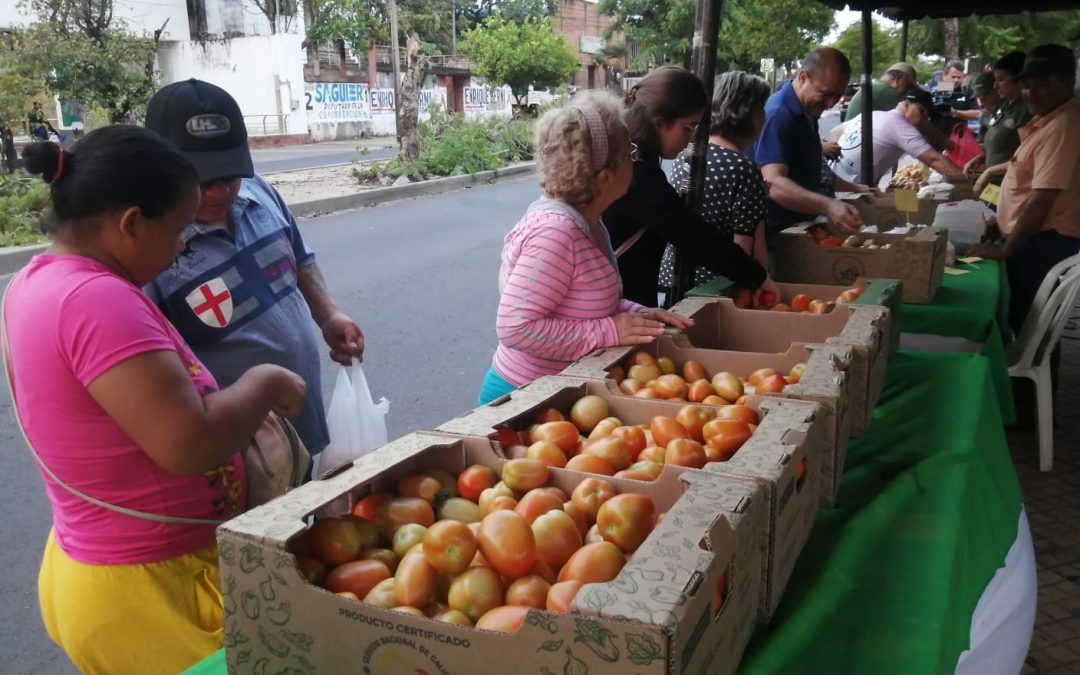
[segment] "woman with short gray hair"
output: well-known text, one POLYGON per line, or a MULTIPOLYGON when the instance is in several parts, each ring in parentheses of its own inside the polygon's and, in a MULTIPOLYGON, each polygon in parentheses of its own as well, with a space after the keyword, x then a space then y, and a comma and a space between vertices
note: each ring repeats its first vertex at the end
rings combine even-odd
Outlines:
MULTIPOLYGON (((702 217, 721 232, 729 234, 738 245, 768 270, 768 259, 764 229, 767 189, 759 167, 744 151, 758 139, 765 120, 765 104, 771 92, 766 80, 740 71, 732 71, 717 77, 711 105, 710 133, 702 217)), ((672 182, 683 193, 690 188, 690 173, 689 156, 685 152, 675 160, 672 182)), ((670 246, 665 254, 661 283, 670 287, 673 271, 673 250, 670 246)), ((710 270, 698 267, 695 271, 695 283, 700 284, 716 277, 710 270)))

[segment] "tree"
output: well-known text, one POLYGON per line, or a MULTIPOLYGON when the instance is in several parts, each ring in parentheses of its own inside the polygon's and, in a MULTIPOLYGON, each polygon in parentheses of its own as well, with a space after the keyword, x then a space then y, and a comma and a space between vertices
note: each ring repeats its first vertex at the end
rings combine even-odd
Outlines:
POLYGON ((628 40, 632 40, 639 46, 638 57, 628 66, 635 70, 643 70, 653 66, 671 63, 689 66, 692 47, 696 2, 692 0, 599 0, 598 11, 602 14, 615 17, 614 23, 608 31, 607 38, 616 33, 623 33, 628 40))
POLYGON ((518 24, 496 15, 486 19, 482 25, 465 33, 460 50, 471 58, 473 72, 482 77, 491 85, 508 84, 520 106, 527 94, 529 85, 541 87, 554 87, 565 82, 578 68, 577 57, 563 37, 554 32, 550 17, 530 18, 518 24))
MULTIPOLYGON (((872 30, 872 43, 873 55, 872 72, 875 77, 881 75, 889 66, 897 61, 899 56, 899 44, 900 38, 898 28, 886 28, 874 20, 872 30)), ((843 52, 850 60, 852 67, 853 77, 857 78, 863 73, 863 67, 861 46, 862 42, 862 27, 861 22, 856 22, 846 28, 831 46, 843 52)))
MULTIPOLYGON (((957 56, 961 58, 974 57, 990 63, 1011 50, 1027 51, 1036 45, 1051 42, 1066 44, 1074 48, 1080 46, 1080 10, 1069 10, 1037 13, 1023 12, 1017 14, 959 18, 957 25, 957 56)), ((909 53, 950 56, 946 43, 945 21, 940 19, 924 19, 911 22, 909 33, 909 53)))
POLYGON ((32 79, 26 77, 15 69, 11 62, 0 64, 0 163, 2 170, 8 173, 14 171, 17 161, 13 137, 15 132, 28 110, 28 104, 39 91, 32 79))

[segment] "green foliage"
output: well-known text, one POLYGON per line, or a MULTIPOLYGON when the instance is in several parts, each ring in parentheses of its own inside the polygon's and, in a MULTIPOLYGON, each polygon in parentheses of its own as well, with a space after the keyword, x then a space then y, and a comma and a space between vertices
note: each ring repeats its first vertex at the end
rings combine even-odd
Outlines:
POLYGON ((48 188, 41 179, 21 171, 12 174, 0 175, 0 246, 13 246, 40 243, 46 240, 39 227, 41 215, 48 202, 48 188))
MULTIPOLYGON (((899 59, 900 41, 899 29, 891 27, 887 28, 874 20, 872 30, 872 47, 873 53, 872 74, 877 77, 884 73, 887 68, 899 59)), ((857 81, 863 72, 862 51, 862 22, 855 22, 845 29, 831 46, 843 52, 851 62, 852 68, 852 78, 857 81)))
POLYGON ((615 22, 608 32, 608 37, 621 31, 628 40, 634 40, 639 46, 637 58, 630 64, 631 70, 643 70, 649 67, 671 63, 689 66, 692 47, 696 2, 692 0, 599 0, 598 11, 602 14, 615 17, 615 22))
POLYGON ((563 37, 554 31, 550 17, 531 18, 516 24, 497 15, 487 18, 482 25, 465 33, 460 44, 461 51, 471 58, 473 72, 493 85, 509 85, 519 104, 527 94, 529 85, 539 88, 554 87, 566 81, 578 68, 577 57, 563 37))
POLYGON ((19 72, 9 63, 0 64, 0 128, 17 128, 25 116, 34 97, 38 94, 40 89, 35 81, 19 72))
MULTIPOLYGON (((1015 49, 1026 51, 1037 45, 1052 42, 1065 44, 1075 48, 1080 47, 1080 9, 1048 12, 1024 12, 1016 14, 960 18, 959 22, 960 56, 979 58, 988 63, 1015 49)), ((925 19, 911 22, 909 30, 909 53, 919 54, 942 55, 945 49, 943 21, 939 19, 925 19)))
MULTIPOLYGON (((369 40, 374 40, 381 45, 390 44, 390 12, 387 0, 306 0, 304 4, 307 23, 306 36, 309 42, 323 44, 342 39, 357 55, 366 52, 369 40)), ((456 6, 462 4, 457 0, 398 0, 399 36, 403 43, 406 36, 416 33, 424 43, 425 52, 429 54, 450 53, 452 43, 452 17, 456 6)))

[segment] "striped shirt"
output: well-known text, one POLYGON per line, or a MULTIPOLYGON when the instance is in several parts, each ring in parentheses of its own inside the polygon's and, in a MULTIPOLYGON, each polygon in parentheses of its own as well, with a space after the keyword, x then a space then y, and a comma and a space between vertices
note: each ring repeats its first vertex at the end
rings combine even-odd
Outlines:
POLYGON ((606 246, 604 251, 589 237, 586 221, 577 211, 564 203, 549 199, 541 199, 530 206, 526 214, 505 237, 499 281, 500 299, 496 327, 499 342, 493 365, 499 375, 515 386, 521 386, 540 377, 559 373, 571 363, 598 348, 618 346, 619 340, 613 316, 618 313, 641 310, 643 306, 621 299, 622 286, 605 228, 598 228, 606 246))

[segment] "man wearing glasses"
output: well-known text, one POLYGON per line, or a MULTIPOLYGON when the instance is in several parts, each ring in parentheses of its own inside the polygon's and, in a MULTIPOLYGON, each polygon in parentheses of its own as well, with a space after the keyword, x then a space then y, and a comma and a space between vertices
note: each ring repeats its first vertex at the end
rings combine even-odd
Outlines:
POLYGON ((306 408, 293 422, 310 453, 317 454, 329 443, 321 392, 317 326, 333 360, 346 365, 362 357, 365 342, 361 330, 331 299, 312 250, 306 245, 291 213, 274 188, 254 172, 244 121, 238 104, 225 90, 206 82, 193 79, 162 87, 148 104, 146 126, 171 140, 195 167, 201 182, 201 201, 195 220, 181 235, 185 247, 175 264, 145 289, 224 388, 249 368, 262 363, 274 363, 302 375, 308 386, 306 408))

